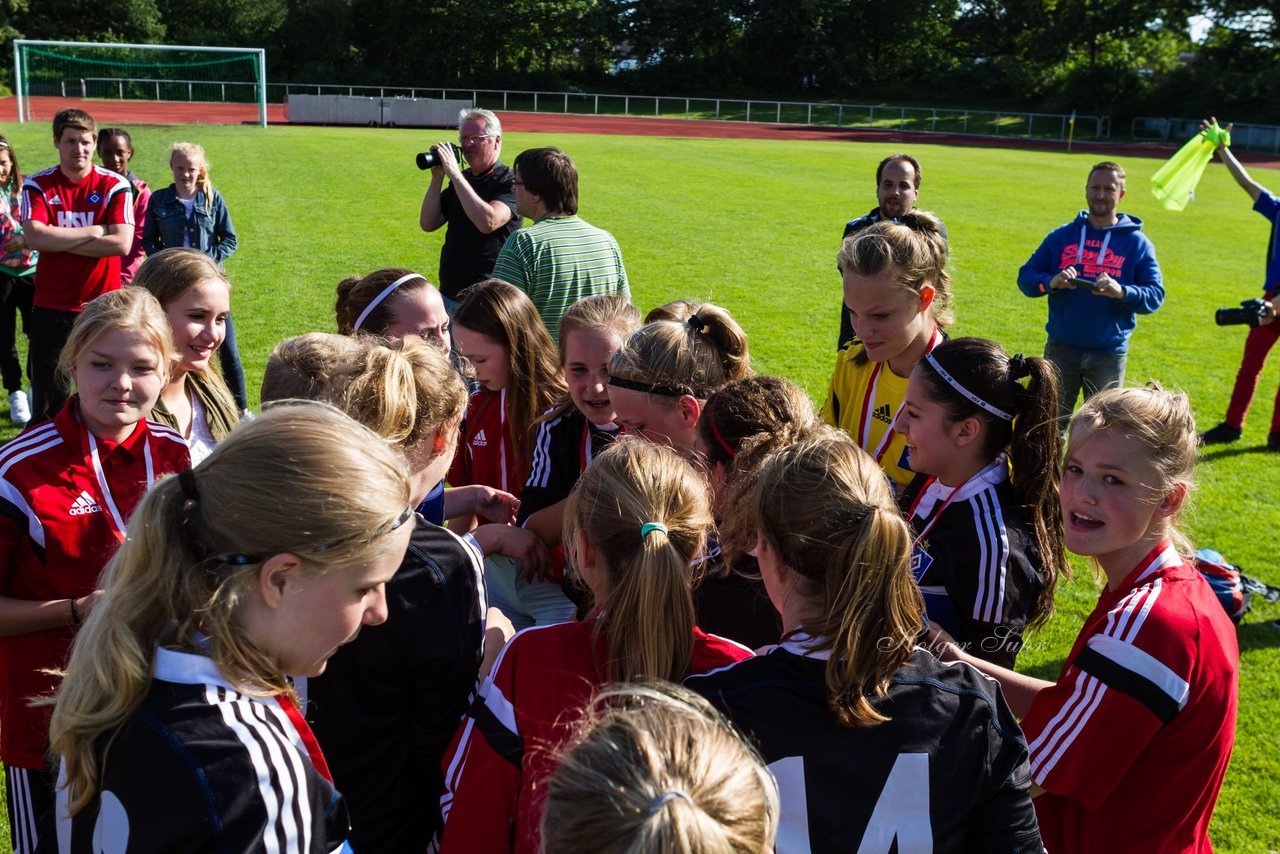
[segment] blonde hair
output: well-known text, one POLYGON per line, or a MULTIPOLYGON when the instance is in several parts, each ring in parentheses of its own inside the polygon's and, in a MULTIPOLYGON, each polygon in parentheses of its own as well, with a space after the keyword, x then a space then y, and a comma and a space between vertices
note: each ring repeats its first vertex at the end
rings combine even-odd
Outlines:
MULTIPOLYGON (((1151 485, 1155 504, 1180 485, 1191 491, 1197 454, 1198 440, 1190 399, 1184 392, 1166 390, 1154 381, 1141 388, 1108 388, 1088 398, 1070 422, 1068 453, 1101 431, 1116 433, 1138 443, 1146 451, 1146 459, 1160 474, 1160 483, 1151 485)), ((1169 521, 1170 536, 1185 555, 1195 551, 1188 537, 1176 525, 1186 507, 1186 501, 1169 521)))
POLYGON ((559 756, 557 768, 549 779, 540 835, 543 852, 589 851, 601 854, 643 854, 648 851, 675 854, 759 854, 773 849, 780 810, 776 784, 759 756, 708 701, 680 686, 659 682, 646 685, 615 685, 603 687, 588 707, 574 737, 559 756))
POLYGON ((461 294, 462 300, 453 317, 453 324, 488 338, 507 349, 509 370, 506 392, 509 423, 526 459, 533 444, 538 417, 567 392, 554 344, 535 306, 524 291, 499 279, 488 279, 472 285, 461 294))
POLYGON ((690 666, 695 621, 691 587, 691 564, 702 552, 712 521, 706 480, 672 449, 624 436, 595 458, 567 500, 563 537, 573 565, 578 565, 577 540, 579 532, 590 546, 607 587, 597 605, 607 613, 594 625, 596 637, 604 633, 607 661, 601 670, 604 678, 620 681, 643 679, 683 680, 690 666), (659 524, 666 527, 641 533, 646 523, 659 524))
POLYGON ((331 389, 330 393, 342 396, 340 406, 351 416, 406 452, 417 447, 449 424, 458 422, 462 417, 468 398, 466 385, 450 364, 446 355, 436 347, 415 336, 403 339, 374 339, 354 356, 349 372, 344 379, 345 389, 331 389))
MULTIPOLYGON (((900 222, 882 220, 845 238, 836 258, 842 275, 853 274, 864 277, 894 276, 896 288, 918 297, 926 286, 931 286, 935 292, 929 310, 937 327, 945 329, 953 324, 951 278, 946 269, 949 256, 948 243, 942 233, 942 222, 929 212, 915 211, 902 217, 900 222)), ((865 352, 859 349, 857 362, 866 363, 865 352)))
POLYGON ((104 335, 117 330, 138 332, 154 346, 159 356, 160 368, 166 377, 170 377, 179 359, 173 340, 172 330, 167 316, 156 298, 140 287, 128 286, 103 294, 87 303, 77 317, 59 356, 58 372, 69 380, 76 361, 104 335))
POLYGON ((259 697, 293 691, 276 658, 247 635, 236 618, 267 557, 287 552, 299 556, 307 573, 321 574, 384 558, 395 541, 384 536, 402 519, 410 497, 404 458, 371 432, 327 404, 301 403, 273 408, 234 430, 197 469, 161 480, 146 494, 130 522, 128 538, 104 571, 104 596, 77 636, 57 699, 50 728, 52 753, 65 759, 72 815, 86 807, 96 795, 109 732, 121 726, 142 701, 150 687, 155 650, 158 645, 207 655, 237 690, 259 697))
MULTIPOLYGON (((558 348, 560 364, 563 371, 567 364, 567 342, 569 333, 580 331, 597 331, 618 334, 624 341, 640 326, 638 309, 626 298, 618 295, 600 295, 582 298, 571 305, 562 317, 559 325, 558 348)), ((547 411, 538 419, 539 423, 556 419, 573 410, 574 404, 567 390, 551 409, 547 411)))
POLYGON ((845 434, 820 424, 799 441, 775 451, 762 466, 747 508, 748 523, 795 577, 798 593, 807 600, 815 617, 803 619, 799 628, 816 640, 816 648, 830 651, 825 673, 829 707, 843 726, 866 727, 888 720, 872 703, 886 694, 890 678, 909 659, 921 624, 924 602, 910 572, 911 536, 881 468, 845 434))
MULTIPOLYGON (((671 317, 685 315, 683 320, 667 319, 647 323, 631 335, 609 362, 610 376, 684 392, 699 400, 704 400, 727 383, 753 375, 750 365, 747 335, 725 309, 704 303, 678 301, 667 306, 680 306, 671 317)), ((676 396, 666 395, 666 399, 674 405, 676 396)))
POLYGON ((170 166, 174 154, 180 154, 199 164, 197 183, 199 190, 205 194, 206 200, 205 213, 210 214, 213 194, 213 187, 209 175, 211 165, 206 156, 205 151, 201 145, 188 142, 174 142, 171 147, 170 166))
POLYGON ((345 335, 315 332, 302 335, 283 341, 276 346, 270 355, 265 366, 260 398, 263 405, 290 399, 315 400, 337 403, 341 397, 341 384, 337 379, 349 369, 365 346, 365 342, 345 335))

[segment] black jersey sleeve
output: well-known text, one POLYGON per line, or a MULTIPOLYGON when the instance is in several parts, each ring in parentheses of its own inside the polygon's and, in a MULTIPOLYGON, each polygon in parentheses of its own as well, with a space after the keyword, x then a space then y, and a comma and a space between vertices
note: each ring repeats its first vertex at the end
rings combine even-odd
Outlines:
POLYGON ((969 814, 970 825, 966 843, 966 851, 994 854, 1028 854, 1043 851, 1036 815, 1030 794, 1031 780, 1028 749, 1016 719, 997 687, 989 685, 991 717, 987 725, 989 749, 989 772, 984 779, 985 792, 969 814))
POLYGON ((567 498, 581 473, 582 440, 585 420, 576 410, 541 422, 535 440, 529 476, 525 484, 517 517, 517 524, 522 525, 534 513, 567 498))

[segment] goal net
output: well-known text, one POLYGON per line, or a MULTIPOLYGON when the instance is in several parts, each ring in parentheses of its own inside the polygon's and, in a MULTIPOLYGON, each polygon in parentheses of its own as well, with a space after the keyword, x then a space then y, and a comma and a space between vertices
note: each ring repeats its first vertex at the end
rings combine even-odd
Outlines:
POLYGON ((14 44, 15 83, 19 121, 47 121, 63 108, 78 107, 93 115, 97 123, 195 123, 206 124, 267 123, 265 53, 263 49, 212 47, 85 43, 15 39, 14 44))

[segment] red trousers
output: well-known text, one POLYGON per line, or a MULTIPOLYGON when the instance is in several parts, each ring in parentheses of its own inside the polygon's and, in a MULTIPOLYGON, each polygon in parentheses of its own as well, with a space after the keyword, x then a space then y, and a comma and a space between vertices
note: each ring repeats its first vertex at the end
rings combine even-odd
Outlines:
MULTIPOLYGON (((1236 429, 1242 428, 1260 376, 1270 351, 1280 337, 1280 318, 1270 324, 1251 329, 1245 343, 1243 359, 1238 371, 1224 423, 1236 429)), ((1272 433, 1280 432, 1280 389, 1278 389, 1270 427, 1272 433)))

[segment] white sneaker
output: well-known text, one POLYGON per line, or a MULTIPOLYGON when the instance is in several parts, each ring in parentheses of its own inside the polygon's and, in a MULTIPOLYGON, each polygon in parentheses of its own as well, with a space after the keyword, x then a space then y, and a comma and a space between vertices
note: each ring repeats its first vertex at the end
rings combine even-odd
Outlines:
POLYGON ((10 419, 13 424, 18 425, 25 425, 31 420, 31 414, 26 393, 22 389, 9 394, 8 399, 10 411, 10 419))

